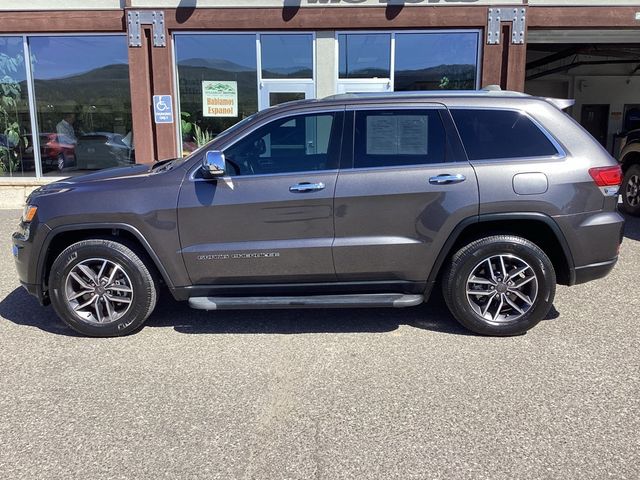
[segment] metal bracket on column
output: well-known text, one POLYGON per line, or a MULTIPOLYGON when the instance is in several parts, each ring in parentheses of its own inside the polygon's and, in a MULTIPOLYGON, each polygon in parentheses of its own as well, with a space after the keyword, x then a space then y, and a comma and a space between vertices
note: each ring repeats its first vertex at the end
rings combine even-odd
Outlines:
POLYGON ((152 29, 153 43, 153 47, 166 47, 166 41, 164 15, 164 11, 140 11, 135 10, 127 12, 127 18, 129 45, 131 47, 142 47, 141 25, 151 25, 152 29))
POLYGON ((501 22, 512 22, 512 31, 511 44, 524 44, 526 8, 516 7, 503 7, 499 8, 488 8, 487 38, 487 44, 495 45, 500 43, 500 32, 501 22))

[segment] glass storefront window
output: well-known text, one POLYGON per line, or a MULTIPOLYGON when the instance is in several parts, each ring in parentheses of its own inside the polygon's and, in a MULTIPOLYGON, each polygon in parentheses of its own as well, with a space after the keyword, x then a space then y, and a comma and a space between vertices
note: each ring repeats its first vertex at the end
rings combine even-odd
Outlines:
POLYGON ((457 32, 449 33, 399 33, 395 35, 394 91, 451 89, 459 90, 476 88, 478 53, 478 34, 474 32, 467 33, 457 32))
POLYGON ((187 153, 202 145, 229 127, 258 110, 256 39, 255 34, 223 34, 197 35, 181 34, 175 36, 175 50, 178 75, 183 153, 187 153), (223 109, 204 112, 203 106, 203 81, 205 86, 213 85, 215 89, 217 81, 221 87, 230 91, 230 97, 237 96, 237 111, 230 111, 223 109))
POLYGON ((372 34, 338 34, 339 61, 339 78, 347 79, 364 78, 389 78, 391 67, 391 34, 379 33, 372 34))
POLYGON ((23 37, 0 37, 0 176, 35 176, 35 160, 31 135, 31 128, 28 98, 28 90, 23 41, 23 37))
POLYGON ((125 36, 119 35, 95 36, 52 36, 30 37, 29 42, 32 64, 43 175, 68 175, 72 173, 124 165, 134 163, 134 150, 132 128, 127 41, 125 36))
POLYGON ((306 34, 260 34, 261 54, 262 78, 268 79, 289 78, 304 78, 311 79, 313 76, 313 39, 312 35, 306 34))

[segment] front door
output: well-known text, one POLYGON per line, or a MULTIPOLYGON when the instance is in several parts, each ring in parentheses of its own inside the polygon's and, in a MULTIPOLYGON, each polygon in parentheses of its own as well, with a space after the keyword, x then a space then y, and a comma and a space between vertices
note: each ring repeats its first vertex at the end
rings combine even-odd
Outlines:
POLYGON ((336 280, 331 248, 334 236, 333 215, 333 194, 335 189, 344 112, 328 112, 282 117, 264 124, 225 149, 226 175, 215 180, 207 180, 197 173, 185 181, 180 194, 178 217, 183 257, 192 283, 198 285, 314 282, 336 280))
POLYGON ((335 204, 335 228, 334 257, 338 281, 394 281, 425 282, 448 235, 461 220, 478 214, 478 189, 474 171, 461 150, 458 142, 449 135, 451 120, 443 106, 425 105, 424 107, 394 108, 376 107, 348 114, 348 121, 355 117, 355 128, 344 128, 354 133, 352 162, 340 171, 336 187, 335 204))

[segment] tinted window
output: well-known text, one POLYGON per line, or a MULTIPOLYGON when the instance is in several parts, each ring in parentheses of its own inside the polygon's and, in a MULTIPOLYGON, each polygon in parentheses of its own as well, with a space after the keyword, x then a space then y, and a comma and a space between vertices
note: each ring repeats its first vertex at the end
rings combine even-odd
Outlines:
POLYGON ((325 113, 314 115, 300 115, 277 120, 259 128, 224 151, 228 164, 228 170, 231 175, 253 175, 324 170, 337 168, 342 114, 325 113))
POLYGON ((29 38, 34 81, 42 170, 45 175, 61 176, 76 170, 91 170, 126 165, 134 162, 134 143, 132 125, 127 44, 127 37, 123 35, 101 35, 97 36, 35 36, 29 38))
POLYGON ((475 89, 476 85, 478 45, 479 34, 475 32, 463 33, 399 33, 395 35, 394 91, 433 90, 443 89, 450 90, 475 89))
POLYGON ((0 37, 0 176, 26 175, 31 176, 35 175, 35 160, 32 139, 29 106, 28 101, 25 63, 24 58, 23 41, 22 37, 0 37))
POLYGON ((354 159, 354 167, 359 168, 440 163, 446 161, 445 149, 446 139, 443 125, 438 110, 384 110, 356 112, 354 159))
POLYGON ((175 119, 181 126, 183 153, 191 152, 236 123, 258 111, 256 38, 255 34, 213 34, 199 35, 186 34, 175 36, 175 51, 178 75, 180 108, 181 119, 175 119), (204 104, 204 88, 216 87, 216 83, 229 90, 237 105, 232 111, 220 110, 207 111, 204 104))
POLYGON ((339 62, 339 78, 390 78, 391 52, 391 34, 338 34, 339 62))
POLYGON ((466 110, 452 109, 451 112, 458 129, 468 156, 470 160, 547 156, 555 155, 558 153, 555 147, 542 131, 525 115, 515 111, 495 110, 466 110))
POLYGON ((261 54, 262 78, 313 78, 313 37, 309 34, 263 34, 260 36, 261 46, 261 54))

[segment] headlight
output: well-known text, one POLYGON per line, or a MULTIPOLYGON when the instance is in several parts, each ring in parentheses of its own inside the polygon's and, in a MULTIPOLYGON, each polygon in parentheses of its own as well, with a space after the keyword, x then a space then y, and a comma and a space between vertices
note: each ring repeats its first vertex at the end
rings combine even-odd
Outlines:
POLYGON ((22 221, 25 223, 30 223, 34 218, 37 212, 37 206, 29 205, 27 204, 24 209, 22 217, 22 221))

